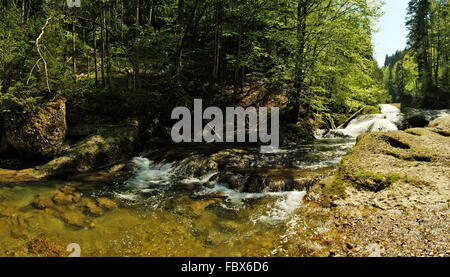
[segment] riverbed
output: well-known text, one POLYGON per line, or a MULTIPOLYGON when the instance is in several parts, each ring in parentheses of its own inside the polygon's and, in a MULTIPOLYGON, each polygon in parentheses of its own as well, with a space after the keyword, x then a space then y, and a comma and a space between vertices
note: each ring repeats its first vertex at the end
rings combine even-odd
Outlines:
MULTIPOLYGON (((126 178, 110 181, 73 181, 71 176, 37 183, 8 183, 0 186, 0 256, 68 256, 67 246, 71 244, 80 245, 80 256, 149 256, 154 257, 199 256, 203 257, 226 256, 234 257, 249 256, 313 256, 319 253, 310 251, 315 247, 314 242, 305 247, 306 241, 322 232, 327 231, 322 215, 313 216, 304 214, 302 206, 308 187, 254 191, 237 190, 230 182, 221 181, 217 168, 195 162, 218 153, 229 153, 232 162, 252 169, 252 173, 265 178, 273 173, 287 179, 308 177, 312 174, 325 172, 331 175, 343 157, 353 149, 358 133, 397 129, 401 123, 401 114, 391 106, 383 106, 383 114, 359 117, 342 130, 336 130, 331 133, 319 132, 319 137, 315 142, 306 144, 291 144, 271 153, 259 153, 259 147, 246 146, 184 145, 152 148, 131 160, 133 169, 126 178), (271 174, 260 175, 263 171, 271 174)), ((240 171, 232 171, 232 180, 240 180, 244 174, 240 171)))

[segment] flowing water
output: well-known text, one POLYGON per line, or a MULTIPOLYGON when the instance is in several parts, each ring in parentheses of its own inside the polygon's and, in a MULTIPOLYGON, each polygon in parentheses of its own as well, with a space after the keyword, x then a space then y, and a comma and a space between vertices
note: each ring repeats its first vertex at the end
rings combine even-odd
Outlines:
MULTIPOLYGON (((260 192, 256 193, 242 192, 230 189, 229 184, 216 181, 214 170, 195 174, 177 161, 151 160, 152 155, 145 155, 132 159, 137 168, 127 180, 113 183, 55 180, 39 183, 0 185, 0 256, 69 255, 65 247, 73 242, 81 246, 81 256, 262 256, 309 255, 301 250, 302 239, 318 231, 317 222, 303 217, 299 209, 306 191, 260 192), (101 205, 101 201, 111 205, 101 205)), ((292 145, 270 154, 257 153, 251 166, 257 168, 286 168, 315 171, 337 167, 342 157, 352 149, 357 135, 361 132, 396 129, 401 121, 401 114, 393 106, 385 105, 381 115, 364 116, 354 120, 344 130, 334 130, 311 144, 292 145)))

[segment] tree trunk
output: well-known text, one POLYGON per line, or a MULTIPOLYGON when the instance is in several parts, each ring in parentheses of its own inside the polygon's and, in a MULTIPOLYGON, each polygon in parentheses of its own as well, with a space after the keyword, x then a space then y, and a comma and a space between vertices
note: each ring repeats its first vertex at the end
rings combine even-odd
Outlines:
POLYGON ((244 30, 242 22, 240 22, 239 32, 237 50, 237 55, 236 62, 234 70, 234 94, 237 94, 239 90, 240 78, 240 70, 241 56, 241 52, 243 36, 243 30, 244 30))
POLYGON ((137 29, 140 25, 139 20, 140 22, 140 1, 138 0, 136 0, 136 16, 135 16, 136 21, 135 23, 137 29))
POLYGON ((153 7, 154 3, 153 0, 149 0, 149 6, 148 21, 149 26, 153 25, 152 24, 153 14, 153 7))
POLYGON ((110 48, 109 37, 108 26, 110 25, 111 15, 111 9, 109 5, 108 6, 108 23, 105 18, 105 21, 104 19, 105 31, 106 40, 107 62, 107 70, 108 86, 111 93, 112 88, 111 85, 111 65, 110 48))
MULTIPOLYGON (((96 27, 94 23, 93 24, 93 38, 94 62, 95 80, 95 85, 98 86, 98 77, 97 60, 97 48, 96 31, 96 27)), ((94 17, 94 21, 95 23, 95 19, 94 17)))
POLYGON ((102 86, 105 87, 105 72, 104 68, 105 50, 105 32, 104 28, 105 16, 105 8, 103 3, 101 13, 101 21, 103 26, 101 28, 101 49, 102 47, 101 56, 101 70, 102 86))
POLYGON ((295 73, 296 72, 294 88, 294 92, 293 99, 291 99, 292 107, 292 115, 294 120, 298 120, 300 111, 300 99, 302 96, 304 88, 304 61, 306 38, 306 18, 308 14, 308 10, 307 7, 309 3, 309 0, 299 0, 297 8, 297 41, 298 47, 296 67, 295 73))
POLYGON ((77 78, 76 58, 76 38, 75 29, 76 19, 74 19, 72 23, 72 52, 73 72, 75 76, 75 82, 77 78))
POLYGON ((222 26, 222 8, 221 4, 217 4, 216 6, 215 19, 215 26, 214 55, 213 76, 213 80, 216 84, 217 83, 219 75, 220 60, 221 48, 222 26))

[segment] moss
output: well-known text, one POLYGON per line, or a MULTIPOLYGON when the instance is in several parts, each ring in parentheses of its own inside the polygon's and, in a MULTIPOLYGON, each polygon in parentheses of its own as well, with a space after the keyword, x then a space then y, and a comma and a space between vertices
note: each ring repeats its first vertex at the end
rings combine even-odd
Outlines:
POLYGON ((421 153, 410 151, 409 151, 405 153, 401 153, 400 151, 386 151, 386 154, 402 160, 414 162, 432 162, 436 160, 431 154, 421 153))
POLYGON ((406 133, 418 136, 423 136, 424 134, 425 133, 419 130, 421 129, 408 129, 404 131, 406 132, 406 133))
POLYGON ((322 188, 323 196, 328 200, 342 199, 347 197, 347 193, 345 191, 345 182, 343 178, 338 173, 333 177, 322 180, 320 184, 322 188))
POLYGON ((367 171, 359 170, 359 172, 350 180, 360 188, 365 189, 376 192, 384 189, 401 180, 400 175, 393 173, 384 174, 382 173, 376 173, 367 171))
POLYGON ((53 176, 70 172, 77 172, 90 170, 120 162, 132 156, 138 145, 137 135, 138 137, 138 127, 128 126, 114 126, 98 130, 98 134, 90 136, 80 141, 60 156, 45 164, 32 168, 18 171, 16 170, 0 170, 0 183, 5 183, 13 181, 29 182, 38 181, 53 176))
POLYGON ((428 186, 429 184, 429 183, 423 180, 411 177, 412 176, 404 176, 401 180, 406 183, 412 185, 416 187, 421 187, 428 186))

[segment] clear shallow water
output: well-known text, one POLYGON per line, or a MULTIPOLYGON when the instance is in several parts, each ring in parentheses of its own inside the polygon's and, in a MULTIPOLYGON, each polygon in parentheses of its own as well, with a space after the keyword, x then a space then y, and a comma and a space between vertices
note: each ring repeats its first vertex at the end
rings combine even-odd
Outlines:
MULTIPOLYGON (((300 212, 305 191, 297 191, 270 193, 244 193, 232 190, 225 184, 209 181, 216 172, 212 171, 199 175, 175 162, 160 161, 156 162, 144 157, 136 157, 134 161, 138 169, 124 182, 109 183, 77 182, 65 180, 55 180, 41 183, 11 184, 0 184, 0 256, 67 256, 66 246, 72 243, 80 244, 82 256, 306 256, 311 255, 302 246, 307 238, 324 228, 318 219, 307 218, 300 212), (62 190, 67 192, 67 187, 76 189, 68 194, 74 202, 55 204, 55 194, 62 190), (50 205, 44 209, 37 209, 32 204, 38 195, 46 197, 50 205), (101 199, 110 199, 117 207, 110 210, 97 208, 101 199)), ((292 145, 270 154, 253 153, 250 165, 254 169, 283 168, 318 171, 328 168, 336 168, 343 156, 350 152, 355 143, 355 136, 361 132, 396 128, 401 116, 393 106, 383 105, 383 115, 363 116, 351 122, 348 127, 310 144, 292 145)), ((438 117, 445 115, 448 111, 429 111, 427 116, 438 117)), ((195 158, 195 149, 189 155, 195 158)), ((178 155, 188 155, 183 150, 178 155)))
MULTIPOLYGON (((229 189, 226 184, 215 184, 208 181, 215 172, 210 172, 202 176, 180 176, 175 163, 156 163, 144 157, 138 157, 134 159, 138 169, 126 182, 111 184, 73 182, 65 180, 55 180, 42 183, 0 185, 0 256, 25 256, 48 255, 42 248, 59 249, 58 255, 69 255, 64 250, 69 243, 80 244, 82 256, 237 256, 306 255, 294 244, 301 244, 303 238, 314 231, 299 211, 305 191, 266 193, 243 193, 229 189), (37 195, 46 196, 51 199, 55 192, 69 186, 77 189, 75 193, 81 193, 84 200, 96 201, 100 198, 112 199, 118 207, 94 216, 80 204, 57 205, 41 210, 31 206, 37 195), (44 246, 36 247, 40 242, 44 246)), ((276 153, 264 155, 269 164, 286 164, 298 168, 318 169, 337 165, 342 156, 352 149, 354 140, 320 140, 312 144, 291 146, 276 153)))

